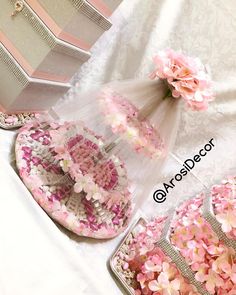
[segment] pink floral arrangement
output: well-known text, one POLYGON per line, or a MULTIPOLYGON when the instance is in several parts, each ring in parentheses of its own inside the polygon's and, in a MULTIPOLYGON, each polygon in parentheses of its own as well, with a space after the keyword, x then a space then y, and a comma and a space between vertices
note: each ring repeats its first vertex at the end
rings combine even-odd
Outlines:
POLYGON ((103 93, 101 100, 103 106, 105 106, 104 110, 104 114, 108 123, 111 127, 113 132, 121 135, 123 139, 131 143, 134 148, 136 152, 145 154, 147 156, 152 158, 157 157, 164 155, 165 150, 163 141, 160 136, 160 135, 147 119, 142 121, 138 118, 139 110, 130 102, 118 93, 106 89, 103 93))
MULTIPOLYGON (((85 192, 75 194, 73 190, 80 191, 79 185, 82 185, 82 181, 78 184, 68 175, 63 171, 62 167, 68 171, 68 166, 60 160, 63 153, 66 159, 70 160, 72 155, 68 154, 63 143, 68 137, 65 138, 57 144, 57 140, 62 139, 61 136, 68 134, 73 138, 67 142, 72 145, 81 139, 83 143, 80 150, 81 154, 72 149, 70 151, 75 153, 74 156, 80 159, 84 155, 84 159, 89 160, 87 156, 90 151, 94 155, 98 149, 101 139, 88 131, 87 128, 83 129, 83 137, 73 135, 77 129, 73 129, 73 124, 69 123, 60 124, 53 122, 40 122, 35 120, 21 128, 17 137, 16 144, 16 160, 20 175, 25 184, 32 194, 34 198, 43 209, 54 219, 62 225, 78 235, 102 239, 107 238, 111 238, 119 234, 126 228, 132 212, 131 195, 125 186, 125 181, 120 187, 124 189, 121 194, 116 195, 116 199, 112 192, 115 187, 119 192, 119 185, 125 176, 125 169, 120 161, 114 162, 110 167, 110 162, 108 161, 109 168, 104 169, 101 173, 108 174, 102 181, 99 173, 96 169, 89 180, 89 182, 82 177, 87 177, 80 174, 84 182, 89 187, 91 181, 105 191, 110 192, 110 199, 108 198, 106 203, 98 204, 98 200, 92 198, 97 197, 93 195, 87 196, 85 192), (117 177, 112 178, 114 169, 117 169, 117 177), (53 143, 50 133, 55 137, 53 143), (98 140, 95 145, 93 140, 98 140), (87 137, 91 137, 89 141, 87 137), (122 175, 121 179, 118 175, 122 175)), ((85 173, 88 169, 92 169, 87 162, 80 161, 81 164, 79 172, 83 171, 85 173)), ((77 167, 70 173, 77 173, 77 167)), ((99 200, 101 202, 100 195, 99 200)))
POLYGON ((75 182, 74 186, 74 190, 76 193, 80 193, 84 192, 86 200, 96 200, 102 203, 107 202, 108 207, 130 198, 129 185, 127 177, 127 173, 123 163, 114 155, 107 157, 106 153, 103 151, 104 143, 101 137, 96 136, 93 132, 80 123, 73 123, 61 125, 56 129, 50 131, 50 135, 52 139, 52 145, 57 155, 55 158, 59 160, 62 168, 65 173, 68 173, 75 182))
POLYGON ((225 246, 223 242, 219 240, 209 224, 202 216, 200 212, 203 203, 204 193, 195 198, 187 201, 177 210, 177 215, 172 223, 171 242, 180 252, 195 273, 196 280, 204 284, 207 291, 211 294, 218 294, 222 295, 231 294, 231 295, 236 294, 236 254, 234 250, 225 246))
POLYGON ((212 101, 214 98, 212 87, 212 83, 211 79, 204 66, 198 58, 194 58, 187 56, 182 53, 173 51, 172 49, 165 50, 167 51, 162 51, 154 57, 154 63, 156 68, 150 76, 152 79, 159 78, 165 80, 170 90, 171 94, 174 98, 182 97, 186 102, 189 107, 193 110, 204 110, 208 108, 208 102, 212 101))
POLYGON ((221 183, 223 184, 213 186, 211 190, 212 202, 214 211, 216 218, 222 227, 222 231, 231 239, 236 239, 236 177, 229 177, 221 183))
POLYGON ((130 246, 130 253, 127 258, 127 266, 133 271, 135 271, 138 284, 138 286, 135 291, 136 295, 144 294, 145 295, 195 295, 199 294, 196 290, 181 274, 174 263, 172 263, 170 258, 166 256, 162 250, 154 245, 159 239, 163 229, 167 217, 161 217, 155 219, 144 226, 138 228, 137 232, 135 233, 133 241, 130 246))

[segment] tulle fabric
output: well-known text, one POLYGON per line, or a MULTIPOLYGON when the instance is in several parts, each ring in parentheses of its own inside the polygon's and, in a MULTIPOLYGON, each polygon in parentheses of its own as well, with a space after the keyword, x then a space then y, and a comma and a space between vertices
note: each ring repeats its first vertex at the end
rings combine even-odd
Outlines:
POLYGON ((167 85, 161 80, 139 79, 141 80, 135 80, 117 81, 106 84, 101 87, 88 92, 80 93, 73 99, 53 108, 53 110, 60 119, 65 120, 81 120, 91 129, 105 138, 107 143, 117 143, 109 152, 121 158, 125 162, 132 185, 132 189, 134 200, 137 209, 143 201, 144 202, 150 192, 153 188, 161 174, 161 169, 165 161, 167 155, 172 148, 175 141, 179 124, 181 104, 181 100, 170 97, 163 99, 168 91, 167 85), (144 117, 148 119, 152 125, 157 131, 164 142, 165 150, 161 157, 154 158, 150 158, 142 154, 135 151, 130 143, 118 137, 112 131, 111 126, 107 126, 107 121, 103 113, 104 105, 101 105, 101 99, 107 90, 113 91, 120 94, 124 98, 135 106, 140 110, 140 118, 144 117))

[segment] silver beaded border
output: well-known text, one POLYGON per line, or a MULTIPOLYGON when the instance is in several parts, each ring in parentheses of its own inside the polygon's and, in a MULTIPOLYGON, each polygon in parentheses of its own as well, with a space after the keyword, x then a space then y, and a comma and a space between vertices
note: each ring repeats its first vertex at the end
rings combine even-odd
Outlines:
POLYGON ((3 62, 4 62, 15 77, 22 85, 24 87, 26 87, 27 86, 29 82, 26 76, 22 70, 21 70, 19 65, 18 67, 16 62, 7 50, 3 45, 4 44, 0 43, 0 57, 3 62))
POLYGON ((100 26, 102 28, 105 30, 107 30, 111 28, 112 24, 110 21, 101 14, 86 1, 82 0, 70 0, 74 6, 90 19, 100 26))
POLYGON ((195 286, 200 294, 205 295, 210 295, 210 293, 206 290, 202 284, 195 279, 195 275, 187 263, 184 258, 180 253, 171 243, 169 237, 170 237, 171 225, 171 221, 175 218, 176 214, 174 209, 173 209, 168 212, 168 214, 169 218, 167 220, 164 226, 162 234, 160 239, 156 244, 157 246, 161 248, 166 255, 172 260, 180 271, 183 276, 188 279, 191 284, 195 286))
MULTIPOLYGON (((28 4, 24 1, 24 5, 23 8, 20 13, 15 17, 20 17, 18 16, 23 15, 32 26, 40 35, 48 44, 52 49, 56 44, 56 42, 55 38, 52 37, 52 35, 46 28, 39 20, 37 16, 33 12, 30 8, 28 4)), ((13 5, 15 4, 15 0, 9 0, 13 5)))

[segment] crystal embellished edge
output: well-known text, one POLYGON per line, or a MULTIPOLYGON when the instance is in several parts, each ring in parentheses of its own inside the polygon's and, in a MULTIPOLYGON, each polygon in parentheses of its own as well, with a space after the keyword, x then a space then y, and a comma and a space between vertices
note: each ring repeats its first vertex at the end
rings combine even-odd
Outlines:
POLYGON ((172 220, 174 219, 176 215, 174 207, 168 211, 168 219, 166 220, 160 240, 155 245, 162 249, 164 253, 168 256, 177 267, 183 276, 184 277, 188 279, 189 283, 190 283, 195 286, 200 294, 205 295, 210 295, 210 293, 206 290, 202 284, 195 279, 195 277, 194 273, 189 266, 182 255, 179 252, 176 248, 176 247, 171 244, 169 237, 170 237, 171 225, 172 220))
POLYGON ((70 0, 76 9, 79 10, 90 19, 100 26, 102 28, 105 30, 107 30, 111 28, 112 24, 107 18, 97 11, 97 9, 85 0, 70 0))
POLYGON ((24 88, 28 83, 29 82, 26 76, 26 74, 24 74, 23 69, 22 71, 19 65, 18 67, 16 62, 0 41, 0 56, 2 60, 13 74, 17 80, 21 83, 24 88))
POLYGON ((31 77, 30 77, 18 63, 8 50, 6 49, 4 45, 0 42, 0 54, 1 60, 5 63, 8 68, 13 74, 17 80, 21 83, 23 87, 27 86, 30 82, 35 83, 45 84, 69 89, 71 85, 70 83, 66 82, 60 82, 42 79, 31 77))

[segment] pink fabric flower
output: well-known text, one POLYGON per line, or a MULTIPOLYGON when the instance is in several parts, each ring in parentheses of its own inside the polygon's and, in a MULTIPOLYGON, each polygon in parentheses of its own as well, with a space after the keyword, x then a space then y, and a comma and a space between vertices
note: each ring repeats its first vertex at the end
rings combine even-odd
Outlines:
POLYGON ((13 115, 12 116, 8 116, 5 120, 6 123, 13 124, 17 122, 18 120, 17 116, 13 115))
POLYGON ((124 257, 123 255, 123 266, 127 267, 126 263, 128 262, 128 269, 135 272, 137 281, 139 283, 139 287, 135 290, 135 294, 156 295, 199 295, 195 288, 181 275, 175 264, 171 262, 170 258, 159 248, 155 244, 159 239, 163 229, 166 219, 166 217, 155 218, 144 226, 139 226, 133 234, 133 240, 129 245, 129 249, 128 254, 124 257))
POLYGON ((215 294, 216 288, 216 287, 220 287, 224 286, 224 281, 218 274, 211 270, 209 270, 209 272, 206 276, 206 288, 211 294, 215 294))
POLYGON ((162 291, 162 294, 165 295, 179 295, 180 285, 180 280, 176 279, 169 281, 168 275, 164 273, 161 273, 156 280, 151 281, 148 285, 151 291, 162 291))
POLYGON ((189 107, 193 110, 204 110, 208 108, 208 102, 212 101, 214 97, 212 89, 212 83, 209 75, 206 71, 205 68, 199 59, 190 57, 178 52, 169 49, 161 52, 156 56, 155 55, 154 61, 156 68, 150 76, 153 79, 158 78, 166 80, 174 98, 182 97, 186 102, 189 107))
POLYGON ((201 214, 201 207, 203 204, 203 199, 204 195, 203 194, 193 199, 186 201, 178 211, 178 213, 172 225, 172 231, 170 239, 173 244, 180 252, 195 273, 196 280, 202 283, 210 294, 225 294, 231 290, 236 278, 236 254, 234 250, 224 245, 218 238, 210 226, 201 214))
POLYGON ((216 219, 221 224, 222 230, 230 239, 236 239, 236 177, 231 176, 224 180, 223 180, 222 184, 213 186, 211 190, 211 194, 212 204, 216 219))
POLYGON ((228 212, 219 214, 216 215, 216 219, 222 224, 222 230, 226 233, 230 232, 233 228, 236 228, 236 217, 235 212, 229 211, 228 212))

